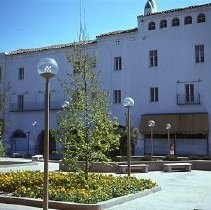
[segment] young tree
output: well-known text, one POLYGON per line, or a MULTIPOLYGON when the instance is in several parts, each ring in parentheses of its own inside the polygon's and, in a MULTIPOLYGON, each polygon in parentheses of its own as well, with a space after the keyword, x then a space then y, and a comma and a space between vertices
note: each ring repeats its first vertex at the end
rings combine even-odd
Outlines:
POLYGON ((109 111, 109 107, 106 95, 100 88, 99 81, 99 72, 96 70, 95 65, 96 61, 95 56, 90 56, 86 50, 86 44, 80 41, 74 48, 72 53, 68 59, 72 67, 72 73, 67 72, 66 80, 61 82, 66 98, 68 102, 62 111, 61 110, 58 116, 58 128, 56 132, 59 138, 59 142, 61 143, 62 149, 63 160, 68 164, 71 169, 78 169, 77 164, 79 160, 85 161, 84 171, 86 180, 88 177, 88 173, 91 165, 96 161, 101 161, 105 162, 110 159, 106 156, 111 151, 118 148, 119 144, 119 136, 116 131, 118 126, 116 119, 111 120, 111 115, 109 111))
MULTIPOLYGON (((5 120, 6 118, 6 114, 8 111, 8 95, 9 91, 11 88, 11 83, 5 83, 5 81, 1 78, 3 80, 2 83, 0 81, 0 155, 3 155, 5 151, 6 151, 5 146, 3 139, 3 137, 5 133, 5 128, 9 126, 9 122, 5 120)), ((1 75, 0 77, 2 77, 1 75)))

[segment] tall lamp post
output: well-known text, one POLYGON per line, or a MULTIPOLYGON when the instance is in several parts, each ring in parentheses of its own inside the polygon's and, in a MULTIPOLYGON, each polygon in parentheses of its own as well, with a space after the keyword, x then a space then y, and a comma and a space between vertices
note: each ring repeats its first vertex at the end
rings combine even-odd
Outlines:
POLYGON ((128 137, 127 148, 128 164, 128 176, 130 176, 131 170, 131 136, 130 131, 131 127, 131 123, 130 108, 134 106, 134 100, 132 98, 128 97, 126 97, 123 102, 123 106, 127 108, 128 114, 127 122, 128 130, 128 137))
POLYGON ((168 153, 166 154, 170 154, 170 134, 171 124, 166 124, 166 128, 168 135, 168 153))
POLYGON ((35 138, 35 129, 37 125, 37 121, 34 121, 32 124, 33 129, 34 127, 33 131, 33 135, 34 147, 34 154, 36 154, 36 145, 35 141, 36 143, 35 138))
POLYGON ((49 151, 49 79, 55 76, 58 72, 58 65, 56 61, 54 59, 50 58, 45 58, 41 59, 37 67, 39 75, 46 79, 45 92, 45 117, 44 121, 45 127, 44 146, 44 186, 43 205, 43 210, 48 210, 48 171, 49 151))
POLYGON ((153 156, 154 152, 154 147, 153 134, 153 129, 155 126, 155 121, 151 120, 148 122, 149 129, 150 127, 151 139, 151 156, 153 156))

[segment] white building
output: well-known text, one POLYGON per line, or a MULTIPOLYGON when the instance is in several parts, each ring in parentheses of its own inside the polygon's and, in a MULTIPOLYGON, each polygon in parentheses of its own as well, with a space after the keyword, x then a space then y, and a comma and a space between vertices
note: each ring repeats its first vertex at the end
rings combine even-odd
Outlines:
MULTIPOLYGON (((136 105, 131 109, 133 126, 140 128, 142 136, 138 145, 140 154, 150 154, 151 148, 150 129, 147 124, 149 120, 155 120, 155 126, 153 130, 154 144, 154 154, 168 154, 168 147, 167 132, 165 128, 167 123, 171 123, 170 136, 170 143, 174 144, 176 155, 211 155, 211 132, 208 127, 211 119, 211 82, 211 74, 210 70, 211 62, 211 27, 211 4, 207 4, 159 12, 158 11, 154 0, 148 0, 145 6, 144 15, 137 16, 137 28, 127 30, 111 32, 97 36, 96 40, 87 42, 87 47, 90 53, 97 53, 97 68, 102 71, 103 85, 104 89, 109 92, 113 103, 112 108, 113 115, 118 117, 120 124, 125 124, 125 109, 120 102, 127 96, 133 97, 136 105)), ((58 63, 60 71, 57 77, 51 79, 51 99, 50 128, 56 128, 56 113, 61 107, 64 95, 57 78, 64 78, 65 70, 71 67, 67 60, 67 56, 71 51, 72 44, 67 44, 33 49, 19 50, 6 54, 0 53, 0 68, 1 90, 7 87, 9 82, 11 87, 8 93, 8 104, 5 108, 2 117, 6 126, 5 141, 8 147, 8 152, 21 152, 27 154, 42 153, 44 121, 43 117, 44 101, 44 80, 37 74, 37 64, 42 57, 53 57, 58 63)), ((52 139, 50 150, 55 150, 56 144, 52 139)))

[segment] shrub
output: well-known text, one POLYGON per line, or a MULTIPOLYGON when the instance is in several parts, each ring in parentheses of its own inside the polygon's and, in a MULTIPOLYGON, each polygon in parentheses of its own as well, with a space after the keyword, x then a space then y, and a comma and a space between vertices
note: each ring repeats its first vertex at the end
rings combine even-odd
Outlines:
POLYGON ((211 156, 204 156, 199 159, 203 160, 211 160, 211 156))
POLYGON ((143 157, 140 159, 143 161, 152 161, 153 160, 152 156, 147 155, 143 157))
POLYGON ((172 155, 169 155, 165 156, 163 160, 168 161, 178 161, 178 158, 176 156, 172 155))
MULTIPOLYGON (((94 174, 89 174, 89 178, 87 181, 81 173, 55 173, 50 172, 49 175, 49 199, 54 200, 67 202, 88 203, 96 203, 102 201, 129 194, 134 193, 155 187, 156 183, 151 180, 147 179, 138 179, 134 177, 122 176, 124 177, 110 175, 94 174)), ((12 172, 0 173, 0 191, 8 192, 18 197, 43 198, 43 173, 36 171, 37 172, 27 171, 17 172, 12 172)))
POLYGON ((192 160, 199 160, 202 159, 198 156, 190 156, 189 159, 192 160))

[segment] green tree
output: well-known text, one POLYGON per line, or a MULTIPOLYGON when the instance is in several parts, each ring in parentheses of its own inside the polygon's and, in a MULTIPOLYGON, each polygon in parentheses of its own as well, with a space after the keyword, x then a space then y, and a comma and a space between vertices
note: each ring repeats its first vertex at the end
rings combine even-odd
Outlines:
MULTIPOLYGON (((123 156, 127 156, 127 148, 128 134, 128 130, 127 126, 123 127, 119 127, 118 132, 120 136, 120 144, 119 149, 113 154, 123 156)), ((139 128, 136 128, 132 126, 131 129, 130 133, 131 135, 131 155, 134 155, 135 146, 136 142, 140 137, 140 133, 138 129, 139 128)))
POLYGON ((69 57, 68 60, 72 67, 72 73, 67 70, 66 80, 60 80, 68 103, 63 110, 59 112, 58 119, 58 126, 56 133, 59 138, 58 139, 62 147, 62 154, 64 162, 68 164, 71 170, 78 170, 77 161, 86 161, 83 169, 86 179, 88 179, 88 173, 90 168, 94 162, 98 161, 109 162, 108 154, 113 150, 118 148, 119 144, 119 136, 116 131, 118 127, 117 119, 111 119, 111 115, 106 94, 101 89, 99 82, 100 72, 95 68, 96 60, 94 55, 89 55, 86 50, 85 43, 80 42, 74 46, 73 51, 69 57))
POLYGON ((2 78, 2 82, 0 82, 0 155, 2 155, 4 154, 6 150, 3 141, 3 137, 6 131, 5 132, 5 128, 9 126, 9 121, 6 121, 6 113, 8 113, 8 96, 9 91, 11 88, 11 82, 5 83, 4 76, 3 74, 2 78))

